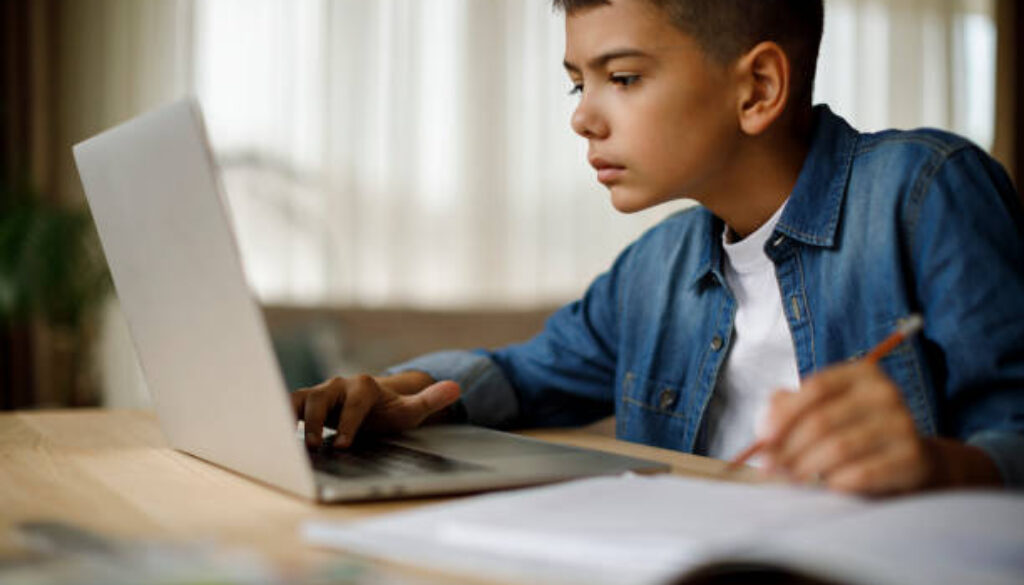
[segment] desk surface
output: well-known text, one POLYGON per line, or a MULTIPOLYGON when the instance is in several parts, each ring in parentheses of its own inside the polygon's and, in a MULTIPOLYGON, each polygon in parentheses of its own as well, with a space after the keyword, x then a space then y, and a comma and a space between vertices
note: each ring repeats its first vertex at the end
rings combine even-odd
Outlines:
MULTIPOLYGON (((316 505, 264 486, 168 447, 153 413, 104 409, 0 413, 0 558, 16 554, 19 546, 11 534, 13 525, 26 520, 59 520, 115 537, 184 540, 209 539, 254 550, 282 566, 299 569, 337 560, 341 553, 315 549, 304 544, 298 534, 300 524, 307 519, 355 520, 441 501, 449 498, 339 505, 316 505)), ((529 431, 523 434, 551 441, 605 450, 668 463, 675 474, 725 478, 723 461, 619 441, 583 429, 529 431)), ((755 474, 747 470, 728 478, 753 482, 755 474)), ((410 569, 386 568, 397 572, 410 569)))

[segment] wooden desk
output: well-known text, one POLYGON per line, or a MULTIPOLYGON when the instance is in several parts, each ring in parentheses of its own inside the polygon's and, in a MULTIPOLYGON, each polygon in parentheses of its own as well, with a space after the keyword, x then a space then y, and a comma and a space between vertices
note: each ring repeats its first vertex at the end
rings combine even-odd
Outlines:
MULTIPOLYGON (((16 555, 19 545, 11 536, 11 527, 25 520, 59 520, 114 537, 183 540, 212 539, 221 543, 253 549, 287 568, 302 569, 337 560, 342 553, 315 549, 304 544, 298 534, 300 523, 310 518, 354 520, 438 502, 444 498, 341 505, 316 505, 259 484, 168 447, 151 412, 104 410, 68 410, 0 414, 0 557, 16 555)), ((668 463, 675 474, 722 477, 724 462, 616 440, 578 429, 534 431, 523 433, 541 439, 621 453, 668 463)), ((729 478, 753 482, 754 474, 748 471, 729 478)), ((387 568, 396 571, 422 572, 409 569, 387 568)))

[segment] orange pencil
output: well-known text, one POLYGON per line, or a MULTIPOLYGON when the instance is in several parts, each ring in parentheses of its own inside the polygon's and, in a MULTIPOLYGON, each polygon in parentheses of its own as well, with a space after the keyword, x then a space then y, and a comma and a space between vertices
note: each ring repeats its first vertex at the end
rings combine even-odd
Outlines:
MULTIPOLYGON (((900 322, 896 330, 871 350, 863 359, 874 364, 881 359, 906 339, 921 330, 923 326, 923 318, 918 314, 912 314, 900 322)), ((764 439, 759 439, 735 457, 726 467, 726 471, 734 471, 739 468, 755 455, 767 446, 768 441, 764 439)))

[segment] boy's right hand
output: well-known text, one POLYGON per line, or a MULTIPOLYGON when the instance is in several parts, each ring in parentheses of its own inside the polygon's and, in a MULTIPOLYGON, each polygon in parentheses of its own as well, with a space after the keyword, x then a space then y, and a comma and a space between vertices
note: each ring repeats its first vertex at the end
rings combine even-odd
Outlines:
POLYGON ((457 401, 461 392, 458 384, 452 381, 435 382, 431 377, 421 372, 406 372, 395 376, 379 378, 363 375, 347 378, 334 377, 314 387, 297 390, 289 395, 297 418, 304 421, 306 445, 317 448, 321 443, 323 426, 336 427, 338 431, 333 443, 337 448, 350 446, 356 433, 361 427, 376 432, 397 432, 417 427, 433 414, 438 413, 457 401))

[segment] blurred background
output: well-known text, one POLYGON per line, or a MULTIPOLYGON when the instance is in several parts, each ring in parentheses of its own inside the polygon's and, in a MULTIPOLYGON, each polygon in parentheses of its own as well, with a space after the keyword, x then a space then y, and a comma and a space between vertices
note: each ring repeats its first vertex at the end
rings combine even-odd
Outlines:
MULTIPOLYGON (((615 212, 585 162, 586 144, 571 133, 568 121, 575 102, 562 66, 563 20, 546 0, 2 0, 2 80, 0 100, 0 409, 81 406, 147 407, 150 399, 100 251, 71 155, 71 145, 137 114, 187 94, 197 95, 206 116, 249 280, 265 312, 289 385, 299 387, 331 375, 378 371, 389 364, 432 349, 497 345, 531 336, 554 308, 578 296, 628 242, 687 201, 625 217, 615 212)), ((826 26, 815 97, 863 130, 933 126, 964 134, 994 154, 1017 177, 1022 170, 1020 10, 1014 0, 826 0, 826 26)))

